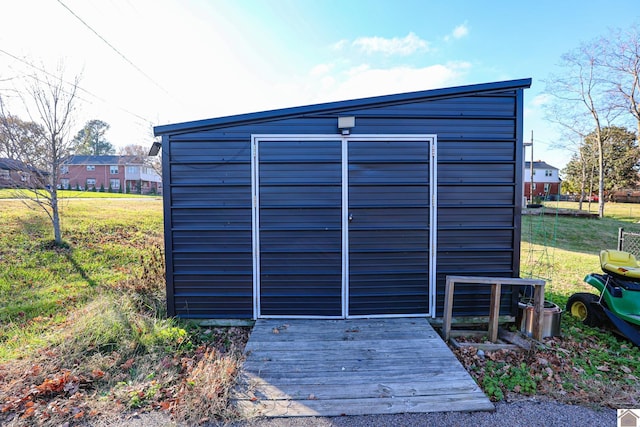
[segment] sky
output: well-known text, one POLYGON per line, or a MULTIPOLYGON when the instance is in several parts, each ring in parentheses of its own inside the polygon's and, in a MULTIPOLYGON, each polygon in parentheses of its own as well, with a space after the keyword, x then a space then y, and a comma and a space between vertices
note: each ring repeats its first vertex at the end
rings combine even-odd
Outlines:
POLYGON ((21 117, 26 114, 15 94, 27 77, 43 69, 54 74, 63 66, 66 81, 80 75, 78 107, 71 134, 77 133, 89 119, 99 119, 111 124, 106 137, 116 147, 134 144, 150 146, 153 141, 152 126, 289 107, 397 93, 532 77, 532 88, 525 90, 524 139, 529 142, 533 131, 534 157, 562 169, 572 153, 557 147, 563 143, 558 128, 544 118, 545 80, 559 71, 560 56, 597 37, 606 35, 614 28, 624 28, 640 22, 640 11, 637 0, 538 0, 534 1, 446 0, 110 0, 5 0, 0 17, 0 94, 21 117))

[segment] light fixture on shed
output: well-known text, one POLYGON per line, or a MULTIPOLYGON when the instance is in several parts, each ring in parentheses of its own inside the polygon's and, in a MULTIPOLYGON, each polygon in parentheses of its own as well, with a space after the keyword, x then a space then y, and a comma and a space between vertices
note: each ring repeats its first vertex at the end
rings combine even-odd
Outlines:
POLYGON ((341 131, 342 135, 348 135, 350 134, 350 130, 355 127, 355 117, 353 116, 349 116, 347 117, 338 117, 338 129, 341 131))
POLYGON ((150 150, 148 154, 148 156, 156 156, 161 148, 162 146, 162 144, 160 142, 156 141, 154 141, 150 150))

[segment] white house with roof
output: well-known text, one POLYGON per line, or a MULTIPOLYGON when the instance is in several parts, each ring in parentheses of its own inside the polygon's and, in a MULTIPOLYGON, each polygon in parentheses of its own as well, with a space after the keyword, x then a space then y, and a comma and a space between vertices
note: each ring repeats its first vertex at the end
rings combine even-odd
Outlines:
POLYGON ((524 195, 528 200, 531 195, 531 189, 533 186, 533 197, 546 197, 560 194, 560 188, 561 180, 559 176, 559 169, 541 160, 533 161, 533 178, 531 172, 531 162, 526 161, 524 165, 523 175, 524 187, 524 195))

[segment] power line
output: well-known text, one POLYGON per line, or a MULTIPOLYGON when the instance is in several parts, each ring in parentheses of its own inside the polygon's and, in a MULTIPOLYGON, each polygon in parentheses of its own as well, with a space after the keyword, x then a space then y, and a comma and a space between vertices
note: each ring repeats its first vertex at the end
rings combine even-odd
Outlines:
POLYGON ((60 0, 57 0, 64 8, 76 18, 86 27, 115 52, 123 59, 147 79, 157 87, 163 91, 166 95, 171 96, 169 92, 146 73, 139 67, 130 60, 122 53, 95 30, 86 22, 72 10, 60 0))
MULTIPOLYGON (((146 122, 152 125, 154 122, 121 106, 111 103, 99 96, 79 86, 78 84, 63 80, 62 81, 68 85, 73 86, 107 105, 113 105, 118 109, 122 111, 146 122)), ((51 73, 46 70, 35 65, 29 62, 24 59, 10 53, 0 48, 0 52, 28 66, 53 78, 57 79, 60 77, 51 73)), ((33 78, 41 83, 46 83, 37 78, 38 77, 33 76, 33 78)), ((86 102, 92 103, 91 102, 78 96, 78 98, 86 102)))

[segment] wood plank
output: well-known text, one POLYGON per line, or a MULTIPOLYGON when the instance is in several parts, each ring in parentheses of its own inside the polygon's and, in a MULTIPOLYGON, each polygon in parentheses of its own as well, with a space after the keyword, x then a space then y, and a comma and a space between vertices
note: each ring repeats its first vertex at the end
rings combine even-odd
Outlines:
POLYGON ((392 331, 384 329, 372 330, 367 331, 355 329, 349 330, 332 330, 310 331, 305 334, 284 329, 275 329, 268 331, 261 331, 255 334, 255 340, 269 340, 276 339, 281 340, 294 339, 300 337, 308 340, 316 338, 327 338, 332 340, 349 339, 355 339, 362 336, 380 338, 391 341, 396 340, 402 340, 411 337, 426 339, 435 339, 437 335, 435 331, 421 330, 415 330, 411 332, 406 330, 402 331, 392 331), (274 335, 280 335, 275 338, 274 335))
POLYGON ((306 340, 302 341, 273 341, 255 342, 249 341, 244 349, 247 352, 258 350, 286 350, 294 346, 298 347, 300 351, 321 351, 333 349, 364 349, 380 347, 394 348, 400 351, 414 349, 418 346, 426 352, 433 349, 446 348, 443 342, 423 340, 406 340, 398 342, 391 341, 369 340, 337 341, 321 341, 306 340))
POLYGON ((443 393, 454 393, 475 392, 479 390, 477 384, 470 384, 468 381, 448 378, 437 381, 427 381, 397 382, 393 381, 366 383, 330 384, 319 385, 315 384, 291 384, 285 387, 273 385, 267 382, 256 383, 249 385, 248 389, 236 394, 234 398, 251 400, 255 398, 274 400, 299 399, 309 399, 311 395, 316 399, 347 399, 357 395, 361 398, 392 397, 403 397, 423 395, 433 395, 443 393))
POLYGON ((313 416, 368 415, 373 414, 420 413, 451 411, 494 411, 496 407, 485 397, 478 397, 472 394, 459 393, 457 394, 443 394, 435 396, 420 396, 400 398, 347 399, 299 400, 267 400, 254 402, 246 400, 242 400, 235 402, 242 415, 276 417, 313 416))
POLYGON ((450 378, 458 380, 467 379, 472 385, 476 382, 470 377, 466 371, 449 369, 447 368, 424 373, 419 375, 415 373, 401 372, 349 372, 340 374, 336 373, 331 374, 319 372, 308 372, 272 373, 267 375, 260 373, 247 373, 243 382, 248 384, 255 381, 271 383, 282 385, 291 384, 341 384, 352 383, 387 382, 392 380, 409 382, 418 381, 431 381, 433 382, 444 381, 450 378))
POLYGON ((431 361, 435 357, 446 357, 451 351, 445 348, 429 350, 429 352, 408 350, 405 352, 399 352, 389 348, 383 349, 353 349, 348 352, 330 349, 321 353, 310 351, 303 352, 282 350, 280 351, 271 351, 257 350, 252 352, 251 356, 251 360, 256 361, 273 361, 284 362, 288 361, 297 362, 302 360, 307 361, 341 360, 346 361, 369 360, 384 360, 391 362, 398 360, 412 360, 426 363, 431 361))
POLYGON ((489 320, 489 324, 488 329, 489 339, 492 343, 496 343, 498 336, 498 318, 500 307, 501 285, 500 281, 497 281, 491 285, 491 292, 489 320))
POLYGON ((257 321, 246 348, 247 355, 234 397, 237 406, 244 415, 279 416, 296 416, 422 412, 458 410, 493 410, 493 406, 454 355, 425 319, 395 318, 391 319, 315 320, 291 319, 262 319, 257 321))
POLYGON ((400 375, 406 372, 412 372, 413 377, 418 378, 429 375, 433 375, 451 370, 453 364, 444 362, 425 365, 414 365, 404 364, 395 366, 388 364, 377 363, 373 364, 364 364, 357 366, 344 364, 330 365, 326 365, 315 367, 311 364, 298 367, 292 364, 284 365, 267 365, 253 364, 247 365, 246 369, 266 377, 279 377, 288 375, 293 376, 300 374, 312 377, 319 373, 320 377, 332 375, 346 376, 355 373, 376 373, 379 375, 384 375, 388 377, 392 375, 400 375))

